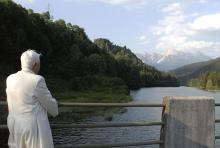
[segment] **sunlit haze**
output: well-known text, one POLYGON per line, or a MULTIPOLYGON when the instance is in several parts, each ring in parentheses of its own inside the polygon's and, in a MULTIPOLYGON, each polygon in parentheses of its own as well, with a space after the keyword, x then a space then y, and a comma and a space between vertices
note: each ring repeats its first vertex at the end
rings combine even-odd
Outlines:
POLYGON ((14 0, 15 2, 20 4, 26 8, 30 8, 37 12, 44 12, 49 10, 54 19, 63 19, 67 22, 78 25, 84 28, 90 39, 93 40, 96 38, 106 38, 119 45, 126 46, 131 49, 135 53, 141 53, 164 52, 169 49, 170 50, 174 49, 189 52, 202 52, 211 57, 216 57, 220 56, 220 44, 219 40, 220 34, 220 13, 219 9, 220 5, 220 1, 206 0, 183 0, 179 1, 171 0, 156 0, 152 1, 148 0, 61 0, 14 0))

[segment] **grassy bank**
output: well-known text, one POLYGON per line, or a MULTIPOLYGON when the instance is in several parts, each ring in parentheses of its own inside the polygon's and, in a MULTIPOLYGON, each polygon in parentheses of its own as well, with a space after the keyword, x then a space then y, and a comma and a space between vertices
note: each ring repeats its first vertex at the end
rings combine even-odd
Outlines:
MULTIPOLYGON (((116 113, 122 113, 126 112, 126 108, 104 107, 95 107, 97 108, 91 107, 60 107, 59 110, 59 116, 55 118, 51 118, 52 123, 53 122, 79 122, 83 120, 88 117, 95 116, 102 116, 105 120, 109 121, 113 119, 113 115, 116 113)), ((132 100, 131 96, 127 94, 119 93, 106 93, 106 91, 70 91, 66 92, 54 93, 54 95, 57 99, 59 101, 66 102, 70 102, 97 103, 109 103, 128 102, 132 100)))
POLYGON ((94 102, 92 103, 101 102, 105 103, 116 102, 128 102, 132 100, 130 96, 128 94, 118 93, 119 94, 113 93, 107 93, 104 91, 92 91, 86 90, 88 91, 71 91, 56 93, 54 93, 54 95, 57 99, 58 101, 69 102, 85 102, 83 103, 90 102, 94 102))
MULTIPOLYGON (((51 91, 53 95, 58 101, 67 102, 72 102, 93 103, 113 103, 128 102, 132 100, 132 98, 129 94, 129 89, 122 80, 118 78, 114 78, 99 76, 88 76, 81 78, 76 78, 69 81, 51 78, 46 79, 48 84, 48 86, 51 91)), ((51 118, 51 121, 58 122, 78 122, 92 116, 100 116, 107 120, 112 120, 114 113, 122 113, 126 111, 126 108, 104 107, 60 107, 59 110, 59 116, 55 118, 51 118)))
POLYGON ((220 89, 216 90, 208 90, 206 91, 213 92, 220 92, 220 89))
MULTIPOLYGON (((89 103, 87 102, 94 103, 110 103, 128 102, 132 100, 131 96, 129 94, 129 90, 127 86, 120 79, 116 78, 102 77, 94 76, 85 77, 77 80, 76 79, 68 80, 47 77, 45 78, 49 89, 54 97, 61 102, 78 102, 89 103), (76 90, 76 86, 78 87, 76 90)), ((60 122, 66 121, 64 122, 71 122, 80 121, 84 119, 89 116, 99 115, 105 117, 108 121, 115 112, 119 113, 127 111, 125 108, 106 108, 100 107, 96 108, 82 107, 59 107, 59 116, 55 118, 49 118, 53 121, 60 122)), ((5 78, 2 78, 0 88, 1 96, 1 100, 5 100, 5 78)), ((4 110, 4 117, 1 118, 1 122, 6 122, 7 110, 4 110)))

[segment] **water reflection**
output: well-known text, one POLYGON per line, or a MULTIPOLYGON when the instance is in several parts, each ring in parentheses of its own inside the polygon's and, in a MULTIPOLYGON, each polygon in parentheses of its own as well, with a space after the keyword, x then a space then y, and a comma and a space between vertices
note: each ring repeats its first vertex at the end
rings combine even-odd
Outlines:
MULTIPOLYGON (((101 144, 118 143, 143 141, 155 139, 159 139, 160 135, 160 126, 154 126, 152 127, 135 127, 113 128, 105 128, 83 129, 58 129, 53 131, 55 144, 74 144, 72 145, 81 144, 101 144)), ((178 87, 176 88, 172 87, 167 88, 143 88, 137 91, 131 91, 131 95, 134 99, 133 102, 152 103, 162 103, 163 97, 166 96, 210 96, 215 98, 216 103, 220 103, 220 92, 216 93, 204 91, 195 88, 185 87, 178 87)), ((103 116, 88 117, 81 123, 102 122, 129 122, 146 121, 150 122, 151 121, 161 121, 161 113, 162 109, 157 107, 147 108, 141 107, 137 108, 127 107, 127 112, 118 114, 114 114, 111 121, 106 121, 105 117, 103 116)), ((220 119, 220 107, 216 107, 216 119, 220 119)), ((157 148, 160 146, 156 145, 154 146, 137 146, 137 148, 157 148)), ((220 122, 216 126, 216 135, 220 135, 220 122)), ((216 147, 220 147, 220 140, 216 140, 216 147)), ((131 148, 135 148, 134 146, 131 148)))

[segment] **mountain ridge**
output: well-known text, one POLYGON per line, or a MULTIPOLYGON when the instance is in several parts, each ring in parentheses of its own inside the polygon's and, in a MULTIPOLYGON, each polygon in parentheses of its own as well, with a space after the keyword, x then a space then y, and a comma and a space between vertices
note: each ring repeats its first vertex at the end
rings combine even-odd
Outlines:
POLYGON ((181 67, 174 70, 170 71, 170 73, 174 74, 179 80, 181 84, 182 85, 186 85, 189 80, 197 77, 201 74, 205 72, 211 72, 220 71, 220 57, 218 58, 206 61, 194 63, 187 65, 185 65, 181 67))
POLYGON ((173 49, 169 49, 171 50, 166 50, 166 52, 164 53, 157 53, 153 52, 152 54, 148 53, 142 54, 137 53, 137 56, 141 59, 142 59, 144 63, 151 65, 155 67, 160 70, 165 71, 169 71, 175 69, 179 67, 193 63, 200 62, 206 60, 210 60, 211 58, 204 54, 200 52, 194 53, 185 52, 173 49))

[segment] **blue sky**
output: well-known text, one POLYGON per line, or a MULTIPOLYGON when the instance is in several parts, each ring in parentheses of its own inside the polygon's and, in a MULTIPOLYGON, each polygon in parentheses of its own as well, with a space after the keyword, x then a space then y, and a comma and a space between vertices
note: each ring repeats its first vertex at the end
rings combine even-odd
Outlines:
POLYGON ((30 8, 37 12, 43 12, 48 10, 48 3, 50 7, 49 9, 55 20, 62 19, 73 24, 78 25, 83 28, 91 40, 98 38, 106 38, 118 45, 126 46, 136 53, 141 53, 164 52, 167 50, 178 50, 186 52, 201 52, 212 57, 219 57, 220 55, 220 6, 220 1, 214 0, 134 0, 13 0, 17 3, 20 4, 26 8, 30 8))

